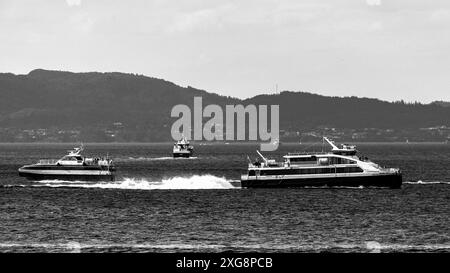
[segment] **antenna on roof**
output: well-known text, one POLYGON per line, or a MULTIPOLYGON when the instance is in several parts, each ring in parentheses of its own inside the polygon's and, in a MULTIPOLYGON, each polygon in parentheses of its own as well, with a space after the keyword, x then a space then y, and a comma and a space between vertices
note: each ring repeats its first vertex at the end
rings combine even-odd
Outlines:
POLYGON ((250 164, 252 163, 252 162, 249 156, 247 154, 247 159, 250 164))
POLYGON ((257 149, 256 151, 261 158, 263 159, 266 164, 267 164, 267 160, 257 149))
POLYGON ((325 137, 322 138, 329 143, 332 147, 333 151, 335 149, 339 150, 339 149, 334 143, 334 142, 325 137))
POLYGON ((323 135, 322 140, 322 153, 324 150, 324 138, 325 138, 323 135))

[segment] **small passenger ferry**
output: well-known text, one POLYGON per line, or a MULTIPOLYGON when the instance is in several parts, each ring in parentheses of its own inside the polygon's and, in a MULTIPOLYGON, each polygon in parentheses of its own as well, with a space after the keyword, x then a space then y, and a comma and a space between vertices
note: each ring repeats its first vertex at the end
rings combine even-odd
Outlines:
POLYGON ((112 160, 107 157, 99 158, 101 157, 89 158, 80 155, 84 149, 82 145, 69 151, 67 155, 58 160, 40 160, 37 164, 26 165, 18 169, 19 175, 28 179, 37 181, 42 180, 58 180, 81 181, 113 181, 115 177, 115 167, 112 160))
POLYGON ((181 137, 183 138, 173 145, 173 156, 174 158, 181 157, 190 158, 188 157, 192 156, 194 148, 185 137, 181 137))
POLYGON ((356 146, 352 145, 343 144, 339 147, 334 144, 334 142, 325 137, 323 138, 330 144, 332 148, 331 152, 317 153, 290 153, 284 156, 284 162, 280 163, 273 160, 267 159, 257 151, 263 161, 261 162, 249 163, 247 174, 241 175, 241 186, 248 188, 261 188, 302 187, 377 187, 400 188, 402 184, 402 175, 400 170, 396 168, 384 168, 371 161, 366 157, 359 157, 357 154, 356 146))

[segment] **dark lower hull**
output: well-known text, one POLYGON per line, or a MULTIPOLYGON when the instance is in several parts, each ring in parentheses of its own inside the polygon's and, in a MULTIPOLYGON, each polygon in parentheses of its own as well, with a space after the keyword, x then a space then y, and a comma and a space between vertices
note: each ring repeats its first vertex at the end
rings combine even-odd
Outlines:
POLYGON ((371 187, 392 188, 394 189, 401 188, 402 182, 402 178, 401 174, 389 174, 387 175, 365 176, 341 177, 331 177, 309 178, 281 179, 273 179, 267 180, 263 179, 241 180, 241 186, 247 188, 285 188, 308 187, 371 187))
POLYGON ((173 157, 176 158, 188 158, 193 155, 192 154, 192 153, 173 153, 173 157))
POLYGON ((115 177, 113 174, 107 175, 71 175, 49 174, 45 174, 27 173, 23 173, 19 172, 19 175, 33 181, 51 180, 74 181, 90 181, 99 182, 103 181, 105 182, 114 181, 115 177))

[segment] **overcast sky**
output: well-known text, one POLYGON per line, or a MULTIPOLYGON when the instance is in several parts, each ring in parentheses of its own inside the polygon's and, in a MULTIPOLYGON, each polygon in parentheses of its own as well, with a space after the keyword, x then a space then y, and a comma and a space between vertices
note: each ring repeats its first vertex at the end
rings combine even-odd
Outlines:
POLYGON ((388 100, 399 100, 429 102, 435 100, 450 100, 450 0, 265 0, 95 0, 0 0, 0 71, 25 74, 36 68, 81 72, 92 71, 115 71, 142 74, 167 80, 183 86, 190 86, 221 94, 244 98, 275 91, 278 84, 278 90, 306 91, 326 95, 372 97, 388 100))

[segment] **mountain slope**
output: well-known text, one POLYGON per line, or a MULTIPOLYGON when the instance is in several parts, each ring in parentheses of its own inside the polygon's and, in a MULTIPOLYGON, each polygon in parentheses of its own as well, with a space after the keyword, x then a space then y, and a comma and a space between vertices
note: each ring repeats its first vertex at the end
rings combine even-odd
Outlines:
MULTIPOLYGON (((43 128, 70 129, 77 128, 82 131, 103 131, 115 123, 123 124, 125 133, 132 134, 121 141, 162 141, 170 139, 170 126, 177 119, 169 117, 172 107, 178 104, 192 105, 194 96, 203 96, 203 106, 210 104, 224 105, 229 104, 253 104, 280 105, 280 129, 289 130, 302 130, 321 126, 343 128, 417 128, 443 125, 450 126, 450 107, 444 107, 440 104, 419 104, 391 103, 375 99, 351 97, 329 97, 302 92, 283 92, 279 94, 263 95, 244 100, 218 95, 190 87, 184 88, 164 80, 139 75, 119 73, 76 73, 36 69, 25 75, 16 75, 8 73, 0 74, 0 128, 9 128, 30 129, 43 128)), ((92 141, 105 141, 105 138, 98 138, 98 132, 87 138, 92 141)))
POLYGON ((440 125, 448 125, 450 122, 450 110, 435 104, 426 105, 420 104, 406 104, 402 102, 392 103, 375 99, 351 97, 329 97, 313 94, 301 92, 283 92, 277 95, 262 95, 246 100, 245 103, 260 104, 276 104, 280 105, 280 119, 281 127, 286 128, 311 128, 319 126, 335 127, 340 128, 416 128, 440 125))

